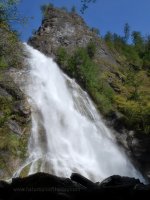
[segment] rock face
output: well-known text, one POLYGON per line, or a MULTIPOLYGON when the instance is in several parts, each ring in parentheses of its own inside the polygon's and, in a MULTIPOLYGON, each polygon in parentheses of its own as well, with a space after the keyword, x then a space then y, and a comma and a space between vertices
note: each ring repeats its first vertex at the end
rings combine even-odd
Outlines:
MULTIPOLYGON (((82 18, 75 13, 66 13, 65 11, 53 8, 49 8, 49 12, 46 18, 42 22, 41 26, 29 40, 28 43, 45 54, 54 58, 56 58, 58 49, 61 47, 65 48, 68 53, 72 54, 77 47, 86 47, 90 41, 94 42, 96 45, 96 50, 95 61, 99 64, 101 72, 102 71, 112 72, 111 73, 108 79, 108 84, 112 87, 115 92, 120 92, 120 88, 117 87, 116 82, 124 83, 124 79, 121 75, 116 69, 124 67, 124 60, 115 52, 112 53, 105 44, 99 37, 96 33, 89 29, 85 23, 82 18)), ((135 133, 131 131, 127 131, 122 117, 121 114, 116 112, 114 115, 110 116, 107 123, 116 130, 116 138, 119 144, 123 145, 127 153, 141 170, 145 174, 150 178, 150 161, 149 157, 150 151, 150 136, 143 134, 143 135, 135 133)))
POLYGON ((150 185, 144 185, 137 179, 127 177, 123 177, 116 175, 110 177, 104 180, 100 183, 94 183, 82 176, 78 174, 72 174, 71 178, 63 178, 48 174, 42 173, 38 173, 25 178, 18 178, 12 179, 12 183, 10 184, 0 180, 0 197, 2 200, 13 199, 17 200, 22 199, 22 200, 33 199, 31 200, 38 199, 61 199, 67 200, 72 199, 112 199, 116 200, 117 199, 121 200, 132 199, 144 199, 150 195, 150 185))
POLYGON ((88 43, 92 41, 97 44, 98 49, 96 54, 97 58, 103 60, 103 62, 112 63, 117 65, 117 63, 113 56, 106 46, 103 42, 94 31, 90 30, 90 29, 85 23, 81 17, 75 13, 68 13, 62 10, 54 8, 50 8, 48 16, 44 19, 43 18, 42 24, 38 30, 35 33, 29 40, 28 43, 45 54, 51 56, 55 58, 59 47, 64 47, 69 53, 73 53, 77 47, 85 47, 89 44, 88 43))
POLYGON ((139 164, 140 162, 140 167, 144 170, 149 178, 150 180, 150 155, 149 157, 150 153, 150 139, 149 135, 142 135, 136 134, 132 137, 130 137, 130 141, 131 141, 130 147, 132 154, 138 162, 139 164))
MULTIPOLYGON (((11 71, 10 68, 8 68, 4 70, 0 70, 0 178, 10 178, 14 172, 19 166, 26 156, 27 144, 30 131, 30 108, 28 104, 27 99, 23 92, 19 89, 19 85, 14 82, 14 80, 11 75, 11 71)), ((19 72, 19 68, 17 71, 19 72)))
POLYGON ((146 179, 147 177, 150 182, 150 156, 149 158, 150 152, 150 135, 142 134, 135 133, 134 131, 130 131, 126 130, 122 121, 120 121, 120 116, 114 116, 110 119, 112 120, 107 121, 108 126, 114 127, 116 131, 114 132, 116 139, 118 143, 119 144, 125 148, 126 152, 133 162, 133 163, 141 172, 146 179))

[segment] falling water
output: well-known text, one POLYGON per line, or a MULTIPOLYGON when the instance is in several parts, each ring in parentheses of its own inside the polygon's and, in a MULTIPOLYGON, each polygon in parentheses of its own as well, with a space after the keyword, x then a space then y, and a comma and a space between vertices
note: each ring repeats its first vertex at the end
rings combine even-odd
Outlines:
POLYGON ((93 103, 86 92, 82 90, 78 84, 74 80, 67 77, 58 67, 54 61, 38 51, 27 45, 25 47, 30 56, 28 62, 30 67, 29 84, 28 82, 27 92, 32 110, 32 131, 28 149, 29 151, 29 157, 18 173, 27 165, 30 166, 29 175, 40 171, 54 174, 59 176, 68 177, 70 176, 72 172, 77 172, 92 180, 96 181, 101 180, 113 174, 117 174, 134 177, 140 177, 140 174, 135 169, 123 152, 117 145, 110 129, 107 128, 102 120, 93 103))

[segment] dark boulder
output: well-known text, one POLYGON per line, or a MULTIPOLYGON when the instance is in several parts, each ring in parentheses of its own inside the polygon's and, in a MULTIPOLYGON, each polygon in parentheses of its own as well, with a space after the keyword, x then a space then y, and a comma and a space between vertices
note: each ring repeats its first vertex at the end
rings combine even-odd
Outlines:
POLYGON ((115 186, 122 185, 120 186, 125 185, 123 186, 127 185, 130 186, 128 185, 135 186, 136 184, 140 184, 140 180, 138 179, 127 177, 122 177, 118 175, 115 175, 111 176, 101 182, 100 186, 105 187, 111 186, 115 186))
POLYGON ((71 200, 80 199, 99 199, 103 200, 109 199, 113 200, 140 199, 146 199, 146 195, 150 195, 150 185, 144 185, 137 179, 127 177, 123 177, 116 175, 110 177, 106 179, 100 183, 94 183, 81 175, 76 173, 72 174, 71 179, 67 178, 58 177, 53 175, 42 173, 36 173, 38 174, 31 175, 25 178, 16 178, 12 179, 12 183, 10 184, 0 180, 0 200, 34 200, 40 199, 44 200, 51 199, 71 200))
POLYGON ((85 177, 77 173, 72 173, 71 177, 70 177, 72 181, 74 181, 82 185, 87 188, 91 188, 96 186, 94 183, 85 177))

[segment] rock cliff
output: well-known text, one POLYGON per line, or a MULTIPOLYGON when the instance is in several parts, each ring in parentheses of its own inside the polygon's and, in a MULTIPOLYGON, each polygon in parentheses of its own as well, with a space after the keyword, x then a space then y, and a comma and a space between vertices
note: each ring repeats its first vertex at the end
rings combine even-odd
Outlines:
POLYGON ((28 43, 45 54, 52 57, 56 58, 59 47, 64 47, 67 51, 68 52, 72 54, 74 53, 77 47, 86 47, 90 41, 95 43, 97 47, 96 56, 97 60, 103 60, 103 63, 108 63, 108 67, 113 64, 117 65, 117 61, 107 47, 94 30, 89 28, 84 21, 78 14, 74 13, 68 13, 62 10, 54 8, 51 8, 47 17, 42 20, 42 24, 32 37, 29 39, 28 43))
MULTIPOLYGON (((19 74, 22 74, 21 70, 13 68, 9 68, 5 69, 0 69, 0 178, 3 179, 11 178, 16 169, 18 169, 20 165, 25 159, 27 155, 27 148, 28 140, 30 132, 31 125, 30 114, 30 107, 28 103, 27 98, 23 91, 21 89, 21 85, 14 79, 19 80, 19 74)), ((26 80, 22 78, 22 84, 26 80)))

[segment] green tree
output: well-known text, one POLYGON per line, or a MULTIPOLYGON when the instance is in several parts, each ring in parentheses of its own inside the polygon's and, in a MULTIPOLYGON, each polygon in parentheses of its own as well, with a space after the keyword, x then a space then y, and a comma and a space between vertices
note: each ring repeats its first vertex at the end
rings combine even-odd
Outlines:
POLYGON ((113 35, 113 41, 115 49, 119 51, 122 51, 124 44, 125 46, 124 38, 119 35, 115 33, 113 35))
POLYGON ((149 34, 146 38, 145 43, 145 49, 146 51, 150 51, 150 36, 149 34))
POLYGON ((74 6, 72 6, 71 11, 71 13, 76 13, 76 7, 74 6))
POLYGON ((144 46, 144 40, 140 32, 138 31, 133 31, 132 34, 132 40, 136 50, 141 54, 142 52, 143 54, 144 46))
POLYGON ((27 20, 27 18, 22 16, 18 11, 18 5, 20 1, 21 0, 1 0, 0 5, 0 25, 2 25, 4 23, 10 24, 15 22, 20 23, 25 23, 27 20))
POLYGON ((61 47, 59 47, 57 51, 57 60, 58 64, 64 67, 66 67, 67 64, 67 60, 68 56, 66 51, 65 48, 61 47))
POLYGON ((104 39, 105 41, 109 43, 112 43, 113 41, 113 34, 109 31, 105 34, 104 39))
POLYGON ((90 58, 93 58, 96 52, 96 44, 95 46, 94 42, 90 42, 87 46, 87 52, 90 58))
POLYGON ((125 23, 124 28, 124 41, 127 43, 130 36, 130 27, 128 23, 125 23))
POLYGON ((145 51, 143 57, 143 67, 144 69, 148 69, 149 72, 150 68, 150 35, 148 35, 145 39, 145 51))
POLYGON ((18 11, 17 5, 18 7, 19 0, 1 0, 0 5, 0 67, 4 67, 13 66, 19 67, 21 62, 22 62, 22 46, 18 39, 19 37, 18 33, 12 29, 11 24, 12 26, 12 22, 17 22, 21 23, 26 19, 22 17, 21 17, 18 11))

